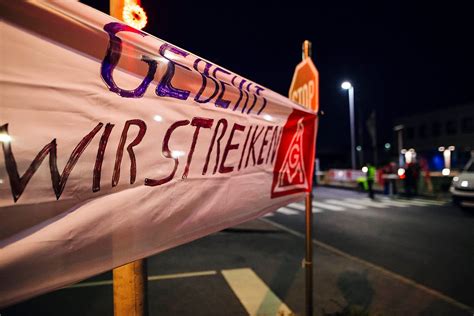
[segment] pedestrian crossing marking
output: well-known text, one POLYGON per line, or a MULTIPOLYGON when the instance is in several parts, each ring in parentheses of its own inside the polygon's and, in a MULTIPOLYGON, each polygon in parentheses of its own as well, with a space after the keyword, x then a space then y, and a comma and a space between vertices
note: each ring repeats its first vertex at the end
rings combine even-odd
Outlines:
MULTIPOLYGON (((303 212, 307 211, 305 205, 298 203, 293 203, 288 205, 287 206, 300 211, 303 212)), ((320 213, 324 211, 320 208, 312 207, 312 213, 320 213)))
MULTIPOLYGON (((417 207, 440 206, 447 204, 443 201, 434 201, 417 198, 413 199, 391 198, 384 196, 376 196, 375 201, 365 196, 358 198, 346 198, 342 200, 330 199, 314 200, 312 206, 312 213, 322 213, 326 211, 336 211, 334 212, 345 211, 348 209, 357 210, 364 210, 372 208, 385 208, 394 207, 398 208, 417 207)), ((265 214, 264 217, 270 217, 277 213, 288 215, 296 215, 301 212, 305 212, 305 206, 304 201, 292 203, 273 212, 265 214)))
MULTIPOLYGON (((380 203, 396 207, 400 207, 404 208, 405 207, 409 207, 410 205, 406 203, 397 201, 393 201, 388 199, 380 199, 376 198, 375 203, 380 203)), ((372 201, 368 198, 363 199, 365 200, 368 201, 372 201)))
POLYGON ((297 203, 294 203, 290 204, 287 206, 301 211, 305 211, 306 210, 305 205, 304 205, 297 203))
POLYGON ((413 200, 396 200, 398 201, 402 201, 408 205, 413 206, 436 206, 438 205, 429 204, 421 201, 413 200))
MULTIPOLYGON (((419 199, 416 198, 411 200, 412 201, 414 201, 418 203, 422 203, 434 205, 439 206, 447 204, 445 203, 447 202, 439 201, 435 201, 424 199, 419 199)), ((410 200, 407 200, 405 201, 410 202, 410 200)))
POLYGON ((315 207, 329 210, 334 211, 345 211, 346 209, 340 206, 332 205, 318 201, 313 201, 313 207, 315 207))
POLYGON ((408 205, 413 205, 413 204, 425 206, 429 205, 440 206, 444 205, 447 203, 444 201, 438 201, 425 199, 417 198, 410 199, 404 198, 397 198, 393 199, 386 197, 380 197, 380 199, 384 200, 393 201, 402 203, 406 203, 408 205))
POLYGON ((363 205, 372 207, 377 208, 387 208, 388 206, 376 202, 360 199, 346 198, 345 201, 359 205, 363 205))
POLYGON ((286 207, 283 207, 279 209, 278 208, 277 212, 280 213, 287 215, 295 215, 299 213, 299 212, 286 207))
POLYGON ((365 209, 368 207, 360 205, 356 205, 352 203, 347 203, 342 201, 330 199, 326 200, 323 201, 327 203, 328 203, 342 206, 355 209, 365 209))

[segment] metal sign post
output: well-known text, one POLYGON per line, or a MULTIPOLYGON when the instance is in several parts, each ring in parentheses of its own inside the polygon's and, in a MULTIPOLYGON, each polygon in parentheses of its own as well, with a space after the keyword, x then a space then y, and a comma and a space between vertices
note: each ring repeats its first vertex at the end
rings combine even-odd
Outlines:
MULTIPOLYGON (((293 101, 302 105, 307 108, 317 112, 319 107, 319 91, 318 89, 319 75, 317 70, 311 59, 311 42, 306 40, 303 44, 302 55, 302 62, 297 65, 295 71, 289 92, 289 98, 293 101)), ((306 236, 305 239, 305 257, 303 264, 305 271, 305 299, 306 315, 313 315, 313 254, 312 231, 312 182, 310 182, 310 191, 306 194, 305 203, 306 236)))
MULTIPOLYGON (((306 206, 305 215, 305 255, 304 265, 305 269, 305 293, 306 315, 313 315, 313 254, 312 231, 312 192, 306 193, 305 208, 306 206)), ((311 189, 312 191, 312 184, 311 189)))
MULTIPOLYGON (((305 205, 305 262, 305 285, 306 283, 305 293, 306 315, 313 315, 313 254, 312 231, 312 222, 313 224, 312 215, 312 181, 310 184, 311 191, 306 194, 305 205)), ((306 40, 303 44, 303 60, 310 58, 311 52, 311 43, 306 40)))

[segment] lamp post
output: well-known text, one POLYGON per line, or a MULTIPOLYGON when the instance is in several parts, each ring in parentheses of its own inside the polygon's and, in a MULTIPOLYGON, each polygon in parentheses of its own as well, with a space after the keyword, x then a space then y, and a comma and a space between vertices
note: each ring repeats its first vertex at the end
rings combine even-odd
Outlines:
POLYGON ((399 164, 400 169, 403 165, 404 167, 404 153, 402 153, 403 147, 403 133, 404 125, 398 125, 393 128, 393 129, 396 133, 397 131, 398 142, 397 140, 398 146, 399 164))
POLYGON ((342 83, 341 88, 345 90, 348 90, 349 104, 350 117, 351 137, 351 156, 352 170, 356 169, 356 163, 355 142, 355 133, 354 112, 354 89, 351 83, 347 81, 346 81, 342 83))

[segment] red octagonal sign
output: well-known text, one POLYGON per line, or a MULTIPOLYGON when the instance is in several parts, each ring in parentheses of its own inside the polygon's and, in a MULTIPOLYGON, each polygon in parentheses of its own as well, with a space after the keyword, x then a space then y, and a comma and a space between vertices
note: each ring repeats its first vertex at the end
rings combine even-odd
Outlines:
POLYGON ((297 65, 293 77, 289 92, 289 98, 293 101, 307 108, 317 112, 319 108, 319 74, 311 58, 306 58, 297 65))

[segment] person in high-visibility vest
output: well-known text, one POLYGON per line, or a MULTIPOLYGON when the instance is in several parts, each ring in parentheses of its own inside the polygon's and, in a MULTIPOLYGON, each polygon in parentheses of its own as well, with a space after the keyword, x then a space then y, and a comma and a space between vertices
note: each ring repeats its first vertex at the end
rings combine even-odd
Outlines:
POLYGON ((373 187, 376 173, 376 169, 373 165, 369 164, 367 164, 367 172, 366 176, 367 178, 367 182, 369 197, 372 199, 374 199, 374 194, 373 187))

